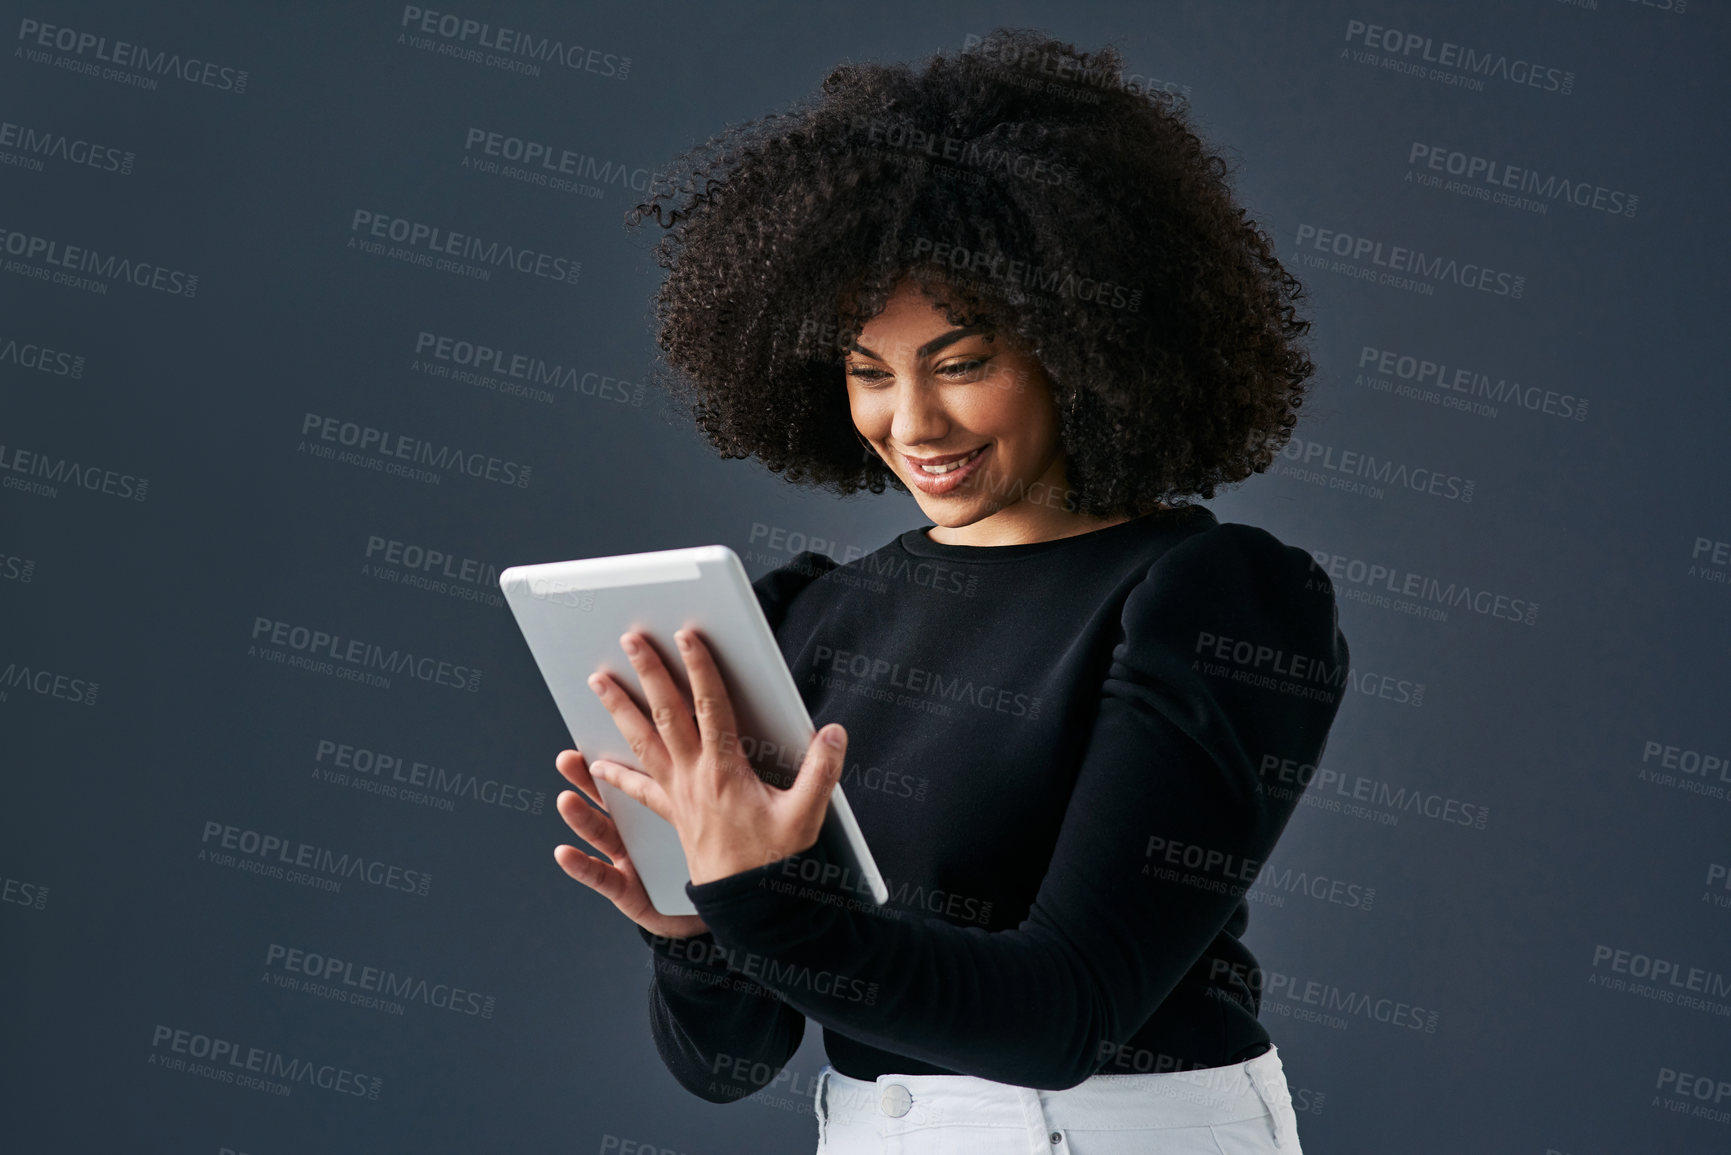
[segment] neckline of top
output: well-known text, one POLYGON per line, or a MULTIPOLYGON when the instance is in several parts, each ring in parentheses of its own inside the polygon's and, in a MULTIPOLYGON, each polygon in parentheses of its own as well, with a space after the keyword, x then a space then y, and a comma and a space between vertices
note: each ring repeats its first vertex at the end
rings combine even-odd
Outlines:
POLYGON ((1214 514, 1204 506, 1192 505, 1148 514, 1084 533, 1042 541, 992 546, 950 544, 933 541, 925 533, 934 526, 930 523, 904 532, 896 539, 904 551, 915 556, 955 561, 978 562, 1013 561, 1057 551, 1076 544, 1102 541, 1131 531, 1132 527, 1143 530, 1182 526, 1194 519, 1217 524, 1214 514))

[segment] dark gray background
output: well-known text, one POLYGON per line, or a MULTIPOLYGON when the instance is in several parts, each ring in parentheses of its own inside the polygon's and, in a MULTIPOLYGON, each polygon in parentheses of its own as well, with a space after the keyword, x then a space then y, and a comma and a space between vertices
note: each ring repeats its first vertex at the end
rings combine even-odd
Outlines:
POLYGON ((1716 3, 1262 3, 630 6, 465 0, 442 10, 631 58, 624 78, 548 65, 528 77, 399 44, 403 8, 388 3, 152 6, 58 2, 1 5, 0 123, 134 154, 126 174, 0 144, 0 229, 197 274, 191 298, 108 280, 106 293, 32 278, 44 261, 0 251, 0 881, 0 1124, 10 1151, 656 1151, 695 1155, 812 1149, 811 1080, 824 1060, 815 1023, 784 1082, 738 1104, 711 1107, 680 1090, 656 1058, 645 1017, 646 952, 627 920, 555 867, 554 753, 569 743, 514 625, 487 580, 427 591, 366 570, 371 536, 495 566, 719 541, 738 549, 755 577, 817 537, 852 557, 925 520, 908 496, 846 501, 793 489, 752 462, 721 462, 652 387, 623 402, 565 389, 547 404, 415 371, 416 334, 443 333, 641 386, 653 356, 648 299, 658 273, 620 222, 631 192, 613 184, 599 200, 463 168, 465 132, 479 126, 646 171, 719 128, 802 98, 841 60, 914 60, 1005 24, 1035 24, 1091 50, 1113 40, 1132 71, 1182 93, 1312 299, 1317 385, 1297 438, 1473 482, 1470 503, 1393 484, 1370 496, 1272 470, 1210 503, 1219 519, 1255 523, 1304 548, 1536 603, 1530 624, 1455 606, 1439 621, 1373 603, 1345 568, 1335 576, 1355 679, 1323 765, 1269 868, 1375 891, 1369 909, 1260 883, 1248 940, 1265 967, 1358 1006, 1404 1003, 1436 1016, 1418 1032, 1358 1012, 1313 1022, 1265 1006, 1312 1151, 1714 1153, 1731 1143, 1731 769, 1660 777, 1659 746, 1730 758, 1724 362, 1727 17, 1716 3), (574 286, 501 270, 482 282, 347 248, 353 211, 373 210, 580 259, 574 286), (453 474, 426 485, 298 451, 308 411, 530 464, 526 488, 453 474), (260 616, 365 639, 483 671, 475 692, 400 676, 378 689, 248 655, 260 616), (335 894, 198 860, 211 820, 432 873, 426 897, 347 880, 335 894), (459 797, 446 812, 315 779, 320 739, 373 748, 545 795, 539 815, 459 797), (492 996, 490 1019, 410 1001, 400 1016, 273 986, 270 945, 295 946, 492 996), (376 1100, 297 1084, 286 1098, 153 1065, 159 1025, 378 1077, 376 1100), (244 94, 163 76, 152 91, 29 57, 17 33, 31 19, 247 70, 244 94), (1304 264, 1298 239, 1307 224, 1524 276, 1519 299, 1438 280, 1427 295, 1304 264), (1508 403, 1480 415, 1378 390, 1358 376, 1365 347, 1393 350, 1588 402, 1580 421, 1508 403), (1545 198, 1542 213, 1407 181, 1415 141, 1638 197, 1633 216, 1545 198), (1355 19, 1572 74, 1569 93, 1489 78, 1480 90, 1355 59, 1355 19), (53 497, 19 488, 18 451, 149 479, 142 502, 61 483, 53 497), (1364 815, 1326 808, 1363 780, 1434 807, 1451 800, 1485 812, 1482 829, 1383 804, 1364 815), (1634 992, 1609 951, 1674 963, 1683 984, 1634 992))

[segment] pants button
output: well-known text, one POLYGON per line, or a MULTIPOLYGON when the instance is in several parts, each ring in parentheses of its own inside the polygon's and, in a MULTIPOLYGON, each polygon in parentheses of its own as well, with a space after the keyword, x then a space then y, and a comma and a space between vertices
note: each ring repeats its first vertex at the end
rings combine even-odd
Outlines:
POLYGON ((1054 1145, 1061 1144, 1063 1137, 1061 1131, 1054 1131, 1049 1136, 1049 1142, 1054 1145))
POLYGON ((911 1094, 905 1086, 898 1084, 888 1084, 883 1088, 880 1107, 883 1113, 893 1117, 905 1116, 911 1108, 912 1100, 911 1094))

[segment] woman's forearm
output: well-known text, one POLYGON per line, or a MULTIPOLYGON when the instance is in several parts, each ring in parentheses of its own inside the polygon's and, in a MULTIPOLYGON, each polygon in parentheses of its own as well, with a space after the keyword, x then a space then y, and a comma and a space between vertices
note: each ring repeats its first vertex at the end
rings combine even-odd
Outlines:
POLYGON ((805 1028, 805 1015, 785 1003, 772 991, 727 967, 710 933, 680 939, 657 936, 638 928, 650 948, 655 975, 649 989, 650 1020, 656 1047, 669 1071, 688 1091, 711 1102, 726 1103, 749 1095, 770 1084, 800 1046, 805 1028))

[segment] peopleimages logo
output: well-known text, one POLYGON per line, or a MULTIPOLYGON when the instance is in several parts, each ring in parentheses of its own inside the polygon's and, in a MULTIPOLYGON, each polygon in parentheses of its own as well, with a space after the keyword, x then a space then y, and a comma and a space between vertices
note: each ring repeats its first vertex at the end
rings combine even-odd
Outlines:
POLYGON ((465 133, 463 167, 499 174, 528 183, 599 199, 608 185, 645 195, 653 184, 667 179, 645 166, 633 166, 535 140, 472 126, 465 133))
POLYGON ((14 904, 38 911, 44 911, 49 893, 49 888, 43 885, 0 875, 0 903, 14 904))
POLYGON ((265 966, 271 981, 277 986, 401 1016, 405 1003, 415 1003, 469 1017, 493 1019, 497 997, 458 986, 334 956, 327 953, 272 942, 266 949, 265 966))
POLYGON ((141 260, 0 226, 0 252, 15 260, 5 261, 5 271, 105 295, 112 284, 124 284, 190 299, 196 296, 199 279, 198 275, 145 260, 141 260))
POLYGON ((466 799, 499 808, 534 815, 542 813, 545 793, 410 758, 403 754, 356 745, 321 737, 314 742, 314 775, 345 785, 352 783, 387 790, 413 801, 410 795, 423 793, 438 804, 435 809, 452 810, 452 799, 466 799))
POLYGON ((1285 896, 1294 894, 1368 913, 1373 909, 1377 889, 1366 885, 1290 867, 1267 868, 1246 895, 1249 899, 1283 907, 1285 896))
POLYGON ((95 706, 100 685, 96 681, 41 667, 9 660, 0 670, 0 702, 8 701, 13 693, 26 692, 88 706, 95 706))
POLYGON ((303 415, 299 452, 436 484, 452 474, 463 475, 503 485, 528 488, 531 466, 483 453, 312 412, 303 415), (345 447, 341 453, 322 441, 345 447))
POLYGON ((377 1100, 382 1087, 382 1079, 333 1064, 321 1064, 278 1052, 157 1023, 153 1031, 149 1064, 284 1096, 289 1094, 297 1082, 334 1093, 377 1100))
POLYGON ((1300 803, 1389 826, 1397 825, 1402 812, 1449 825, 1485 830, 1490 809, 1487 805, 1463 801, 1455 798, 1381 780, 1267 754, 1258 768, 1268 795, 1289 800, 1296 796, 1300 803))
POLYGON ((1330 665, 1326 657, 1289 652, 1258 641, 1219 635, 1209 631, 1197 631, 1191 655, 1200 662, 1200 672, 1209 677, 1224 678, 1242 684, 1327 702, 1339 701, 1347 676, 1346 664, 1330 665))
POLYGON ((1053 298, 1071 298, 1131 312, 1139 310, 1143 295, 1143 288, 1100 279, 1086 273, 1078 274, 1074 269, 1054 269, 988 249, 974 249, 922 236, 913 239, 905 250, 912 259, 945 266, 954 271, 1005 285, 1017 285, 1033 293, 1053 298))
POLYGON ((1515 299, 1522 298, 1527 277, 1477 263, 1435 254, 1357 234, 1301 222, 1293 239, 1300 261, 1308 267, 1319 268, 1429 295, 1439 282, 1515 299), (1314 257, 1306 249, 1342 259, 1331 262, 1325 257, 1314 257))
POLYGON ((1677 961, 1599 943, 1593 949, 1592 968, 1586 984, 1718 1017, 1731 1017, 1731 977, 1723 972, 1685 964, 1677 961))
POLYGON ((14 165, 32 171, 42 171, 44 159, 126 175, 131 174, 136 155, 132 151, 7 120, 0 120, 0 164, 14 165))
POLYGON ((1731 1123, 1731 1078, 1695 1073, 1666 1066, 1660 1066, 1654 1087, 1664 1095, 1654 1095, 1651 1105, 1669 1112, 1682 1113, 1720 1123, 1731 1123))
POLYGON ((502 606, 504 601, 498 592, 498 565, 443 550, 373 534, 367 536, 361 570, 362 576, 489 605, 502 606))
POLYGON ((894 696, 898 704, 918 704, 932 712, 947 712, 948 707, 927 699, 940 699, 1018 717, 1039 718, 1043 698, 991 683, 978 683, 963 674, 948 675, 943 672, 819 644, 809 664, 816 672, 808 672, 807 683, 836 687, 846 692, 862 692, 885 701, 891 695, 887 687, 905 690, 907 694, 894 696), (855 679, 852 683, 845 681, 843 675, 855 679))
POLYGON ((979 33, 967 33, 962 42, 963 50, 993 64, 1002 82, 1096 104, 1107 90, 1116 89, 1148 99, 1162 92, 1187 103, 1193 98, 1191 85, 1132 71, 1109 72, 1096 62, 1085 63, 1070 55, 998 42, 988 43, 979 33))
POLYGON ((1569 420, 1585 421, 1589 407, 1588 398, 1538 386, 1527 385, 1472 368, 1366 344, 1361 347, 1355 384, 1466 412, 1494 417, 1501 405, 1517 406, 1530 411, 1569 420))
POLYGON ((552 281, 576 285, 581 271, 581 262, 562 256, 497 241, 358 207, 351 216, 349 246, 371 255, 380 255, 422 266, 488 280, 493 269, 506 269, 552 281), (398 248, 386 249, 384 241, 393 242, 398 248))
POLYGON ((387 688, 390 683, 385 674, 401 674, 432 684, 478 692, 482 671, 478 668, 415 653, 260 615, 254 619, 247 656, 262 656, 258 651, 265 646, 291 652, 304 661, 285 663, 330 672, 319 668, 335 665, 350 679, 360 681, 380 680, 387 688))
POLYGON ((1509 595, 1461 581, 1448 580, 1377 562, 1314 549, 1309 551, 1319 567, 1333 580, 1349 584, 1338 591, 1342 600, 1355 600, 1438 621, 1447 620, 1449 608, 1463 608, 1485 617, 1536 626, 1538 605, 1534 600, 1509 595))
POLYGON ((589 73, 599 77, 624 81, 629 75, 632 58, 549 37, 414 5, 405 5, 401 15, 399 41, 412 47, 531 76, 540 76, 542 64, 563 66, 568 71, 589 73))
POLYGON ((1430 170, 1419 174, 1420 184, 1436 173, 1461 179, 1444 185, 1438 176, 1428 182, 1447 191, 1461 191, 1478 198, 1546 212, 1550 203, 1562 203, 1634 219, 1639 199, 1637 195, 1555 173, 1543 174, 1532 168, 1471 154, 1439 144, 1412 141, 1409 151, 1407 180, 1414 180, 1414 167, 1430 170), (1528 197, 1538 199, 1528 204, 1528 197))
POLYGON ((0 487, 52 498, 58 497, 60 484, 139 502, 146 500, 149 488, 148 479, 92 464, 83 464, 71 459, 0 443, 0 487))
POLYGON ((1731 797, 1731 754, 1698 749, 1649 738, 1644 741, 1636 780, 1724 801, 1731 797))
POLYGON ((1361 44, 1366 51, 1356 53, 1350 48, 1342 48, 1342 55, 1350 55, 1356 62, 1377 65, 1421 79, 1429 79, 1482 91, 1486 78, 1562 95, 1572 94, 1575 73, 1491 50, 1486 50, 1351 18, 1346 22, 1345 39, 1350 44, 1361 44))
POLYGON ((13 337, 0 335, 0 365, 8 364, 54 376, 61 376, 78 379, 83 376, 86 359, 84 355, 51 348, 36 342, 27 341, 21 342, 13 337))
POLYGON ((1227 977, 1260 996, 1262 1009, 1273 1013, 1320 1023, 1335 1029, 1346 1029, 1353 1017, 1426 1034, 1437 1034, 1440 1012, 1397 999, 1344 988, 1326 982, 1215 958, 1210 965, 1209 981, 1214 984, 1227 977))
POLYGON ((670 937, 656 935, 660 948, 648 957, 652 967, 691 971, 691 967, 678 967, 672 960, 688 961, 699 968, 714 967, 719 960, 735 975, 735 989, 744 990, 759 983, 774 988, 795 988, 816 995, 869 1005, 876 1004, 880 985, 836 972, 783 961, 778 958, 726 947, 714 942, 703 943, 692 937, 670 937))
POLYGON ((875 156, 908 162, 920 170, 968 169, 978 174, 1033 181, 1038 184, 1058 185, 1072 180, 1075 174, 1064 165, 1052 163, 1045 157, 1002 148, 997 145, 940 133, 932 133, 898 120, 855 114, 850 123, 854 137, 865 140, 867 148, 860 150, 875 156))
POLYGON ((148 89, 156 88, 154 77, 172 77, 188 83, 240 95, 247 91, 248 71, 165 50, 161 50, 68 27, 21 18, 17 38, 22 53, 33 62, 56 64, 73 72, 129 82, 148 89), (48 58, 48 50, 71 55, 57 59, 48 58), (143 74, 134 78, 121 69, 143 74))
POLYGON ((636 406, 644 404, 644 385, 576 366, 555 362, 517 350, 508 350, 479 341, 421 330, 416 334, 411 369, 434 377, 487 386, 496 392, 552 402, 555 388, 569 394, 636 406))
POLYGON ((211 820, 204 823, 198 860, 289 881, 328 891, 340 891, 343 880, 354 880, 387 890, 427 897, 431 873, 388 863, 362 854, 353 854, 211 820), (302 871, 315 872, 312 876, 292 877, 302 871))
POLYGON ((809 551, 824 555, 840 564, 845 565, 865 556, 872 551, 856 544, 846 543, 814 534, 753 521, 748 540, 754 544, 763 543, 778 554, 791 557, 809 551))
POLYGON ((1401 489, 1465 503, 1473 501, 1476 484, 1474 480, 1436 469, 1410 465, 1360 449, 1350 449, 1295 437, 1281 450, 1281 457, 1300 465, 1280 470, 1302 480, 1317 480, 1328 487, 1382 498, 1387 489, 1401 489))
POLYGON ((1687 576, 1722 585, 1731 583, 1731 541, 1704 535, 1696 535, 1693 542, 1687 576))

